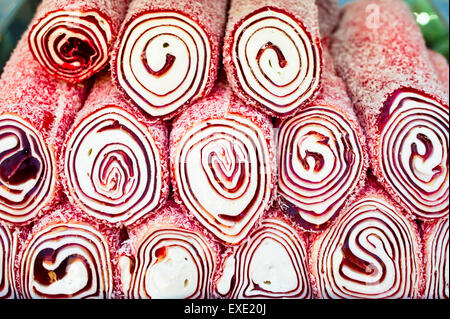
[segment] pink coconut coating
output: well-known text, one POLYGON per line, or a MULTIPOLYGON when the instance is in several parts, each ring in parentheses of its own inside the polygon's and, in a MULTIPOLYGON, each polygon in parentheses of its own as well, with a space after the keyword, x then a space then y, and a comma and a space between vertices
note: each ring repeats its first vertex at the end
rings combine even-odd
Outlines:
MULTIPOLYGON (((65 200, 58 205, 48 214, 42 217, 39 221, 34 224, 20 228, 18 243, 18 253, 15 259, 15 264, 14 266, 16 274, 20 274, 20 265, 23 253, 36 233, 40 232, 46 228, 56 224, 65 224, 69 225, 74 224, 89 225, 93 227, 103 235, 108 245, 109 249, 110 259, 112 264, 113 286, 112 298, 119 298, 120 296, 119 288, 118 284, 120 280, 115 263, 117 262, 117 256, 120 246, 120 237, 119 230, 99 223, 96 223, 86 218, 84 214, 65 200)), ((22 288, 20 282, 20 278, 16 275, 16 287, 21 297, 23 294, 22 288)))
MULTIPOLYGON (((22 37, 5 66, 0 81, 0 115, 7 114, 17 116, 27 122, 39 132, 53 154, 55 172, 66 134, 70 127, 77 112, 82 105, 86 97, 88 89, 88 83, 71 84, 54 78, 48 75, 34 59, 27 44, 27 31, 22 37)), ((53 207, 59 199, 61 191, 60 179, 57 179, 56 187, 51 193, 52 200, 50 200, 48 206, 41 213, 53 207)))
MULTIPOLYGON (((118 81, 115 63, 119 49, 120 39, 123 35, 128 25, 135 19, 144 14, 151 12, 175 12, 186 16, 196 22, 204 31, 208 36, 211 48, 211 63, 210 70, 206 70, 208 73, 208 79, 203 91, 200 96, 205 96, 210 93, 214 85, 218 73, 221 54, 222 41, 225 27, 226 17, 227 0, 198 0, 194 1, 188 0, 131 0, 127 14, 122 25, 112 56, 111 66, 113 80, 115 84, 123 94, 124 98, 128 100, 133 104, 134 102, 129 98, 121 87, 118 81)), ((184 106, 161 118, 166 119, 170 119, 181 113, 184 109, 190 105, 195 101, 187 101, 184 106)))
POLYGON ((448 98, 429 58, 429 54, 420 29, 417 25, 409 8, 405 2, 400 0, 385 1, 379 0, 362 0, 351 3, 343 8, 339 26, 333 37, 332 52, 338 72, 346 82, 352 99, 357 112, 361 117, 368 132, 368 136, 373 138, 377 136, 377 122, 385 101, 395 91, 402 88, 413 88, 430 95, 443 104, 448 105, 448 98), (379 9, 379 20, 372 23, 366 9, 368 5, 376 5, 379 9))
MULTIPOLYGON (((329 42, 329 38, 333 32, 337 25, 339 21, 339 16, 340 10, 338 2, 335 0, 316 0, 316 4, 318 9, 319 24, 320 32, 322 39, 322 45, 324 45, 324 42, 329 42)), ((326 73, 326 71, 323 72, 326 73)))
MULTIPOLYGON (((393 207, 396 213, 397 213, 405 219, 411 227, 412 231, 412 237, 415 242, 417 249, 413 252, 415 253, 414 257, 418 266, 418 273, 419 281, 417 289, 417 293, 420 299, 425 282, 424 279, 424 271, 423 267, 424 263, 423 250, 423 244, 420 235, 419 228, 416 222, 408 212, 403 207, 393 200, 391 196, 385 190, 372 174, 368 174, 364 187, 360 189, 358 194, 356 194, 352 200, 342 211, 338 218, 334 222, 335 224, 339 223, 339 220, 345 217, 346 213, 353 204, 365 198, 375 198, 380 200, 393 207)), ((311 258, 309 260, 309 267, 311 276, 311 280, 314 292, 316 296, 320 296, 316 280, 315 268, 314 265, 316 261, 311 258)), ((312 257, 312 251, 315 242, 325 236, 326 236, 326 232, 321 233, 309 233, 309 253, 312 257)), ((329 229, 333 227, 332 225, 329 229)))
MULTIPOLYGON (((219 242, 215 240, 211 234, 201 226, 198 222, 185 212, 183 207, 177 204, 174 201, 170 200, 156 212, 151 218, 147 219, 144 223, 128 228, 129 239, 124 242, 121 247, 119 256, 136 256, 140 242, 146 239, 147 233, 149 229, 157 227, 166 228, 175 228, 197 233, 205 240, 214 256, 215 269, 220 265, 222 258, 222 254, 223 248, 219 242)), ((117 267, 117 270, 120 274, 120 267, 117 267)), ((210 283, 212 287, 214 281, 210 283)))
POLYGON ((396 201, 402 202, 400 197, 387 181, 381 170, 380 137, 380 120, 386 100, 399 89, 410 88, 427 94, 443 105, 448 106, 448 96, 429 57, 429 52, 426 46, 420 29, 417 25, 409 8, 405 2, 400 0, 387 1, 377 0, 362 0, 348 4, 343 8, 340 23, 334 35, 331 49, 338 73, 346 82, 349 94, 367 137, 371 166, 378 179, 396 201))
MULTIPOLYGON (((237 96, 246 104, 260 109, 269 115, 279 117, 279 114, 265 107, 260 103, 245 93, 239 81, 236 68, 233 62, 231 51, 233 46, 235 32, 248 16, 252 15, 256 10, 264 10, 264 8, 273 8, 286 13, 297 21, 311 37, 311 41, 321 50, 319 25, 318 18, 318 9, 314 0, 305 0, 301 1, 293 0, 281 0, 276 2, 269 0, 231 0, 230 5, 225 33, 223 53, 223 62, 229 84, 237 96)), ((317 92, 302 104, 305 105, 313 99, 320 89, 320 83, 316 90, 317 92)), ((289 115, 292 115, 299 111, 301 108, 298 109, 289 115)), ((321 68, 322 61, 318 63, 321 68)))
MULTIPOLYGON (((130 0, 91 0, 87 1, 71 0, 43 0, 38 7, 34 17, 30 25, 30 30, 39 24, 41 20, 46 18, 49 14, 60 11, 64 11, 85 12, 94 11, 101 15, 107 21, 111 28, 112 32, 112 39, 110 45, 114 43, 119 31, 127 10, 130 0)), ((86 80, 89 77, 93 75, 93 71, 89 76, 81 78, 68 78, 64 77, 63 80, 75 83, 86 80)))
POLYGON ((170 187, 169 160, 168 147, 168 128, 166 124, 159 120, 155 119, 151 119, 143 115, 142 112, 126 101, 112 82, 110 72, 105 71, 99 74, 81 110, 78 112, 71 129, 67 134, 66 141, 64 144, 64 149, 59 160, 59 171, 61 176, 65 191, 72 204, 77 205, 70 195, 67 179, 64 173, 64 155, 68 140, 78 126, 82 124, 84 120, 92 114, 106 107, 112 106, 125 111, 137 119, 137 121, 146 127, 158 150, 159 154, 159 161, 162 168, 161 196, 159 205, 163 205, 166 201, 169 195, 170 187))
POLYGON ((447 91, 447 95, 448 95, 449 85, 449 65, 447 59, 441 54, 435 51, 431 50, 429 50, 430 58, 438 74, 440 80, 444 85, 447 91))

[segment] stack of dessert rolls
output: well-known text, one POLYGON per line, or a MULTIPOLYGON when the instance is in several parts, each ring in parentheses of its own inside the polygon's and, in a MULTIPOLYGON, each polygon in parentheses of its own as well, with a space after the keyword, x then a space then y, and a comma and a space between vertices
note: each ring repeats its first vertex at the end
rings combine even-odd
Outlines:
POLYGON ((404 0, 358 0, 340 9, 335 0, 232 0, 200 1, 120 0, 43 0, 0 77, 0 298, 104 298, 108 299, 187 298, 411 298, 448 298, 448 175, 448 63, 441 55, 428 50, 413 16, 404 0))

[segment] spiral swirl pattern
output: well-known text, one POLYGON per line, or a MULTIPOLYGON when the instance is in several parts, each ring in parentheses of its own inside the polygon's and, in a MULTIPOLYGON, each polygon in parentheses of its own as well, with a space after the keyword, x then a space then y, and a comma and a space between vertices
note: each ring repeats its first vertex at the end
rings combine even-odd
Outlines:
POLYGON ((235 299, 240 298, 312 298, 312 290, 307 269, 307 253, 305 245, 294 228, 283 221, 272 218, 264 220, 259 228, 250 235, 247 241, 243 245, 239 246, 225 258, 222 275, 216 282, 217 292, 223 297, 235 299))
POLYGON ((236 244, 243 240, 251 228, 267 207, 270 201, 272 186, 272 168, 270 164, 269 150, 267 142, 260 128, 247 119, 239 116, 230 115, 226 118, 208 121, 196 126, 186 133, 175 150, 174 171, 174 176, 180 198, 194 216, 209 230, 220 239, 229 244, 236 244))
POLYGON ((420 263, 417 254, 420 250, 418 237, 411 223, 406 218, 395 212, 395 208, 379 198, 369 197, 356 202, 339 220, 313 243, 311 254, 312 269, 320 297, 336 299, 341 298, 363 298, 368 299, 395 298, 417 298, 419 293, 420 263))
POLYGON ((85 118, 75 129, 68 140, 65 156, 65 173, 71 194, 87 213, 95 217, 113 223, 131 224, 159 206, 161 197, 162 181, 162 170, 159 151, 151 135, 145 126, 138 121, 134 116, 117 107, 105 107, 85 118))
POLYGON ((433 228, 432 232, 426 232, 427 239, 425 242, 425 253, 427 261, 425 273, 426 279, 425 297, 431 299, 449 299, 449 222, 448 218, 440 221, 433 228))
POLYGON ((318 87, 321 70, 321 63, 320 50, 312 40, 309 34, 302 25, 289 15, 278 10, 272 8, 257 11, 245 19, 234 32, 231 55, 235 66, 239 82, 244 92, 270 110, 275 113, 283 115, 291 113, 312 96, 318 87))
POLYGON ((155 299, 166 298, 209 298, 211 294, 211 284, 212 276, 215 270, 215 258, 211 249, 208 244, 198 233, 182 229, 170 228, 159 228, 151 231, 140 243, 135 257, 122 256, 119 263, 121 268, 122 282, 125 296, 132 299, 151 298, 155 299))
POLYGON ((13 273, 14 259, 16 251, 17 239, 9 229, 0 225, 0 299, 9 298, 13 298, 15 294, 14 289, 14 280, 13 273))
POLYGON ((110 252, 107 240, 103 235, 91 226, 86 224, 65 223, 51 225, 36 233, 24 248, 20 261, 20 280, 21 292, 24 298, 29 299, 54 298, 71 298, 75 299, 88 298, 111 298, 113 289, 112 264, 110 258, 110 252))
POLYGON ((420 218, 429 219, 442 217, 448 214, 449 204, 449 161, 448 157, 449 133, 449 109, 426 96, 412 91, 402 90, 394 94, 392 98, 386 104, 385 124, 382 128, 379 153, 381 154, 381 171, 386 180, 395 191, 406 206, 420 218))
POLYGON ((99 13, 95 11, 88 11, 84 12, 59 10, 49 14, 34 25, 29 35, 29 43, 30 49, 37 60, 47 72, 61 79, 76 82, 78 82, 86 79, 103 68, 109 62, 109 47, 112 40, 112 31, 108 20, 99 13))
POLYGON ((172 12, 152 12, 140 16, 132 20, 125 30, 120 43, 115 61, 115 67, 119 84, 125 92, 139 107, 152 116, 166 116, 172 113, 190 101, 195 99, 203 93, 207 82, 211 61, 211 45, 205 32, 197 23, 184 15, 172 12))
POLYGON ((284 121, 280 124, 278 134, 279 191, 282 201, 288 209, 293 209, 301 226, 309 230, 314 230, 324 226, 332 219, 347 197, 356 186, 364 167, 363 149, 357 134, 347 119, 341 114, 331 109, 317 106, 306 109, 294 117, 284 121))
POLYGON ((55 182, 53 171, 53 155, 49 150, 40 133, 34 129, 31 125, 19 117, 11 115, 2 115, 0 119, 0 220, 13 224, 23 224, 35 217, 38 211, 48 203, 48 199, 54 186, 55 182))

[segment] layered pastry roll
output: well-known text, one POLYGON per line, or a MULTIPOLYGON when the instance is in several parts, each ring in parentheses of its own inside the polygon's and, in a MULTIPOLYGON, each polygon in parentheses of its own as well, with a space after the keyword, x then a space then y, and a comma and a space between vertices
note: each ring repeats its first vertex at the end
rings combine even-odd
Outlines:
POLYGON ((23 225, 29 223, 41 213, 51 209, 58 200, 60 193, 60 188, 57 170, 57 161, 60 154, 64 139, 76 113, 84 101, 87 91, 87 84, 80 84, 72 85, 48 76, 34 59, 29 50, 25 34, 19 42, 5 68, 0 80, 0 220, 11 225, 23 225))
POLYGON ((227 0, 199 0, 195 1, 183 0, 135 0, 131 3, 120 33, 113 56, 112 69, 114 80, 118 87, 124 94, 128 98, 149 115, 155 117, 172 118, 197 99, 206 95, 211 91, 218 71, 221 44, 226 17, 227 0))
POLYGON ((90 216, 113 225, 122 225, 129 226, 139 222, 165 203, 169 193, 168 150, 168 136, 167 127, 159 121, 149 119, 123 99, 112 83, 109 73, 104 73, 96 81, 82 109, 77 115, 73 126, 68 134, 64 148, 62 168, 64 177, 63 182, 69 198, 72 202, 90 216))
POLYGON ((171 170, 175 199, 185 207, 206 228, 225 244, 237 244, 244 240, 252 227, 268 208, 272 200, 276 182, 276 173, 275 150, 273 139, 273 128, 269 118, 241 102, 224 83, 219 83, 211 95, 194 105, 173 122, 170 141, 171 170))
POLYGON ((247 104, 256 107, 273 116, 284 117, 294 114, 317 94, 320 87, 320 79, 322 71, 322 59, 317 8, 314 0, 305 0, 301 1, 293 0, 272 1, 268 0, 232 0, 230 5, 223 53, 225 69, 231 86, 236 94, 247 104))
POLYGON ((410 212, 419 218, 427 220, 443 217, 448 214, 449 204, 449 163, 448 159, 449 131, 449 119, 448 94, 432 63, 421 32, 408 6, 404 1, 363 0, 351 3, 344 8, 339 26, 334 35, 332 50, 339 73, 346 80, 350 96, 367 132, 372 168, 377 177, 390 194, 410 212))
POLYGON ((52 213, 47 215, 31 228, 20 244, 20 249, 15 262, 20 297, 25 299, 66 298, 76 299, 87 298, 109 299, 117 296, 116 288, 118 281, 113 263, 119 242, 119 234, 117 230, 89 222, 83 217, 83 213, 76 209, 67 202, 57 207, 52 213))
POLYGON ((316 99, 293 117, 280 121, 277 125, 277 142, 279 175, 278 180, 278 191, 281 208, 298 222, 302 228, 311 231, 318 231, 327 227, 335 218, 339 211, 352 196, 363 186, 368 164, 368 159, 365 138, 346 91, 345 84, 335 73, 332 60, 326 49, 324 49, 325 71, 322 82, 324 88, 316 99))
POLYGON ((371 181, 349 207, 345 209, 332 226, 313 239, 310 249, 311 259, 310 267, 314 288, 319 298, 344 299, 362 298, 367 299, 380 299, 384 298, 401 299, 416 299, 420 297, 423 282, 422 273, 422 247, 417 225, 403 209, 397 205, 379 185, 371 181))
POLYGON ((112 44, 118 33, 127 8, 128 0, 115 1, 111 0, 91 0, 87 1, 67 0, 43 0, 36 13, 31 25, 28 39, 30 50, 43 69, 53 76, 74 83, 85 80, 102 69, 108 64, 111 53, 112 44))
POLYGON ((235 299, 248 298, 293 298, 300 299, 312 298, 312 289, 309 274, 308 265, 307 238, 295 224, 278 209, 272 209, 264 218, 258 227, 248 235, 247 240, 242 244, 226 251, 217 275, 215 283, 216 292, 219 297, 235 299))
POLYGON ((125 298, 133 299, 154 298, 152 299, 208 298, 212 297, 212 279, 220 258, 220 247, 203 228, 193 221, 189 219, 179 206, 171 201, 152 218, 142 225, 129 230, 129 238, 122 247, 119 259, 119 264, 121 283, 120 287, 125 298))

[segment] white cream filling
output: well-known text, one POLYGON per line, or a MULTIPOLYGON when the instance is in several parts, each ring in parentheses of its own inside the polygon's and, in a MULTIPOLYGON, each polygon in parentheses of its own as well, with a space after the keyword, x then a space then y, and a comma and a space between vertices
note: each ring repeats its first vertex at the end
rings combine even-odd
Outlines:
POLYGON ((222 274, 216 282, 216 288, 218 292, 222 295, 226 295, 230 292, 231 288, 232 280, 236 270, 236 259, 233 254, 228 256, 227 257, 223 262, 223 272, 222 274))
POLYGON ((279 193, 286 199, 300 209, 300 216, 309 223, 319 225, 328 221, 336 212, 354 188, 363 169, 362 160, 362 149, 354 131, 346 119, 333 112, 327 110, 326 107, 316 106, 303 111, 294 117, 282 122, 278 132, 278 163, 280 168, 279 177, 279 193), (320 155, 323 161, 323 167, 315 172, 315 161, 313 157, 307 157, 307 152, 320 155), (353 151, 354 158, 350 168, 346 164, 344 151, 349 148, 353 151), (305 168, 298 157, 298 153, 306 161, 310 168, 305 168), (343 140, 347 134, 350 145, 345 145, 343 140), (322 143, 328 138, 327 145, 322 143), (305 212, 313 211, 316 215, 305 212))
POLYGON ((294 289, 298 286, 298 276, 291 259, 285 247, 275 240, 270 238, 265 238, 260 244, 254 253, 253 257, 250 262, 249 271, 250 282, 257 284, 263 289, 266 290, 279 293, 288 292, 294 289))
POLYGON ((173 298, 179 299, 188 297, 194 293, 197 288, 198 282, 198 274, 196 265, 189 252, 183 248, 175 246, 167 248, 167 254, 165 258, 150 266, 145 275, 145 283, 148 293, 155 299, 162 299, 173 298))
POLYGON ((122 288, 127 298, 207 298, 210 294, 210 283, 215 267, 214 259, 211 249, 200 235, 183 229, 161 228, 154 228, 148 232, 146 238, 142 240, 137 248, 137 253, 135 257, 135 263, 134 272, 130 272, 130 260, 126 256, 121 258, 122 288))
POLYGON ((94 113, 81 122, 70 137, 65 155, 65 173, 75 198, 84 206, 88 213, 96 217, 113 222, 122 222, 131 223, 154 209, 159 203, 162 180, 162 169, 159 158, 159 152, 152 137, 145 126, 140 123, 130 114, 116 107, 108 107, 94 113), (103 128, 113 125, 116 121, 134 133, 144 148, 126 131, 120 128, 104 130, 100 132, 103 128), (131 172, 127 167, 127 160, 131 161, 131 172), (108 177, 102 180, 101 176, 106 173, 108 177), (114 160, 113 164, 107 167, 107 163, 114 160), (123 152, 128 158, 124 158, 123 152))
POLYGON ((347 214, 334 226, 327 231, 313 246, 311 258, 315 260, 314 272, 317 277, 318 287, 323 296, 333 298, 403 298, 410 296, 413 291, 417 292, 418 284, 418 266, 415 261, 416 245, 413 241, 413 231, 405 218, 395 213, 395 208, 376 198, 369 198, 355 203, 347 214), (365 270, 357 271, 351 267, 343 265, 344 253, 342 249, 348 235, 348 248, 355 257, 368 264, 365 270))
POLYGON ((399 94, 393 102, 390 108, 389 120, 384 127, 381 135, 380 152, 384 164, 381 168, 388 181, 409 208, 420 216, 427 217, 427 215, 438 217, 443 214, 436 215, 436 213, 448 207, 449 176, 448 167, 448 151, 449 131, 448 120, 449 114, 447 109, 433 100, 412 92, 406 91, 399 94), (431 145, 431 155, 425 159, 426 145, 418 138, 419 134, 424 135, 431 145), (418 156, 413 156, 412 151, 413 144, 417 147, 418 156), (435 167, 440 167, 441 172, 436 175, 435 167))
POLYGON ((61 294, 69 294, 73 298, 80 298, 93 297, 101 298, 105 295, 110 299, 112 292, 112 267, 109 252, 109 248, 105 238, 95 229, 89 225, 81 224, 55 224, 35 234, 32 240, 25 248, 20 265, 20 276, 24 294, 26 298, 41 298, 61 294), (39 253, 45 249, 59 250, 54 264, 44 263, 38 266, 50 270, 56 269, 66 258, 73 256, 81 257, 86 261, 87 265, 77 260, 67 267, 65 276, 47 286, 43 286, 36 281, 34 271, 39 253), (89 280, 88 275, 88 269, 91 270, 92 277, 90 287, 85 287, 89 280))
POLYGON ((20 139, 20 131, 25 132, 26 138, 30 145, 33 157, 40 162, 40 169, 37 173, 35 179, 31 178, 24 182, 17 185, 12 185, 1 179, 0 196, 15 204, 10 205, 0 200, 0 218, 9 222, 16 223, 24 222, 34 217, 42 207, 48 203, 48 195, 55 186, 55 178, 53 172, 53 153, 48 149, 47 145, 39 132, 28 123, 19 117, 12 115, 7 115, 3 114, 0 119, 0 135, 4 135, 0 140, 0 153, 7 152, 17 147, 17 151, 14 151, 11 155, 23 149, 23 145, 20 139), (31 195, 30 193, 33 189, 40 182, 40 186, 31 195), (34 147, 33 140, 37 142, 38 152, 34 147))
MULTIPOLYGON (((80 77, 94 70, 100 70, 109 60, 108 47, 112 39, 112 30, 109 24, 98 12, 94 11, 79 12, 75 11, 58 11, 49 14, 43 19, 31 30, 30 37, 30 43, 31 49, 40 63, 45 66, 52 73, 56 74, 67 75, 74 71, 66 68, 65 63, 60 57, 60 50, 65 41, 61 41, 57 47, 54 42, 59 36, 64 35, 65 40, 72 38, 76 38, 84 42, 89 42, 95 44, 97 51, 102 52, 101 59, 89 68, 81 72, 77 72, 75 76, 80 77), (97 20, 97 24, 89 21, 83 17, 92 16, 97 20), (86 36, 75 31, 81 28, 88 35, 86 36), (43 38, 47 37, 48 32, 52 32, 51 33, 47 42, 43 38), (47 56, 46 51, 50 54, 51 62, 47 56), (107 35, 105 39, 103 32, 107 35), (102 27, 101 31, 98 26, 102 27), (41 46, 44 45, 46 49, 41 46)), ((72 67, 77 68, 82 67, 78 61, 73 61, 72 67)))
POLYGON ((191 99, 195 99, 204 89, 207 82, 211 59, 211 49, 208 37, 202 28, 194 21, 183 15, 172 12, 153 12, 142 15, 131 22, 126 29, 119 48, 116 68, 120 85, 135 103, 152 116, 161 116, 166 115, 174 111, 191 99), (171 67, 163 75, 155 75, 150 73, 147 68, 150 67, 155 72, 159 71, 165 66, 167 54, 175 58, 171 67))
POLYGON ((131 268, 131 259, 127 256, 121 256, 118 262, 118 266, 120 270, 120 274, 121 286, 122 291, 127 291, 130 289, 132 277, 131 268))
MULTIPOLYGON (((270 199, 271 170, 268 149, 264 136, 260 129, 250 121, 236 116, 228 116, 227 119, 209 121, 195 127, 183 137, 176 152, 175 161, 175 172, 174 176, 179 189, 180 197, 188 208, 202 223, 209 230, 219 238, 230 243, 236 243, 243 239, 258 218, 262 214, 270 199), (224 191, 214 177, 207 163, 212 152, 233 154, 232 147, 236 150, 236 158, 228 158, 230 167, 240 167, 239 163, 243 163, 246 171, 238 170, 238 175, 244 175, 240 189, 224 191), (250 204, 250 208, 245 216, 239 221, 235 221, 224 218, 219 215, 226 215, 232 217, 240 215, 250 204)), ((218 168, 214 168, 218 177, 221 173, 218 168)))
POLYGON ((223 262, 223 272, 216 282, 216 289, 223 296, 230 298, 268 298, 273 297, 310 298, 312 294, 307 272, 306 257, 306 250, 296 232, 291 226, 280 220, 270 218, 264 220, 261 226, 249 235, 249 239, 243 245, 237 246, 232 250, 223 262))
POLYGON ((233 61, 236 67, 238 79, 244 91, 250 96, 265 106, 279 113, 287 113, 295 109, 313 94, 319 82, 320 64, 320 58, 318 50, 314 50, 310 38, 296 21, 283 13, 268 10, 254 15, 246 19, 235 32, 232 53, 233 61), (261 54, 259 62, 257 58, 258 53, 269 43, 277 47, 286 60, 286 67, 280 67, 279 58, 273 49, 268 48, 261 54))

